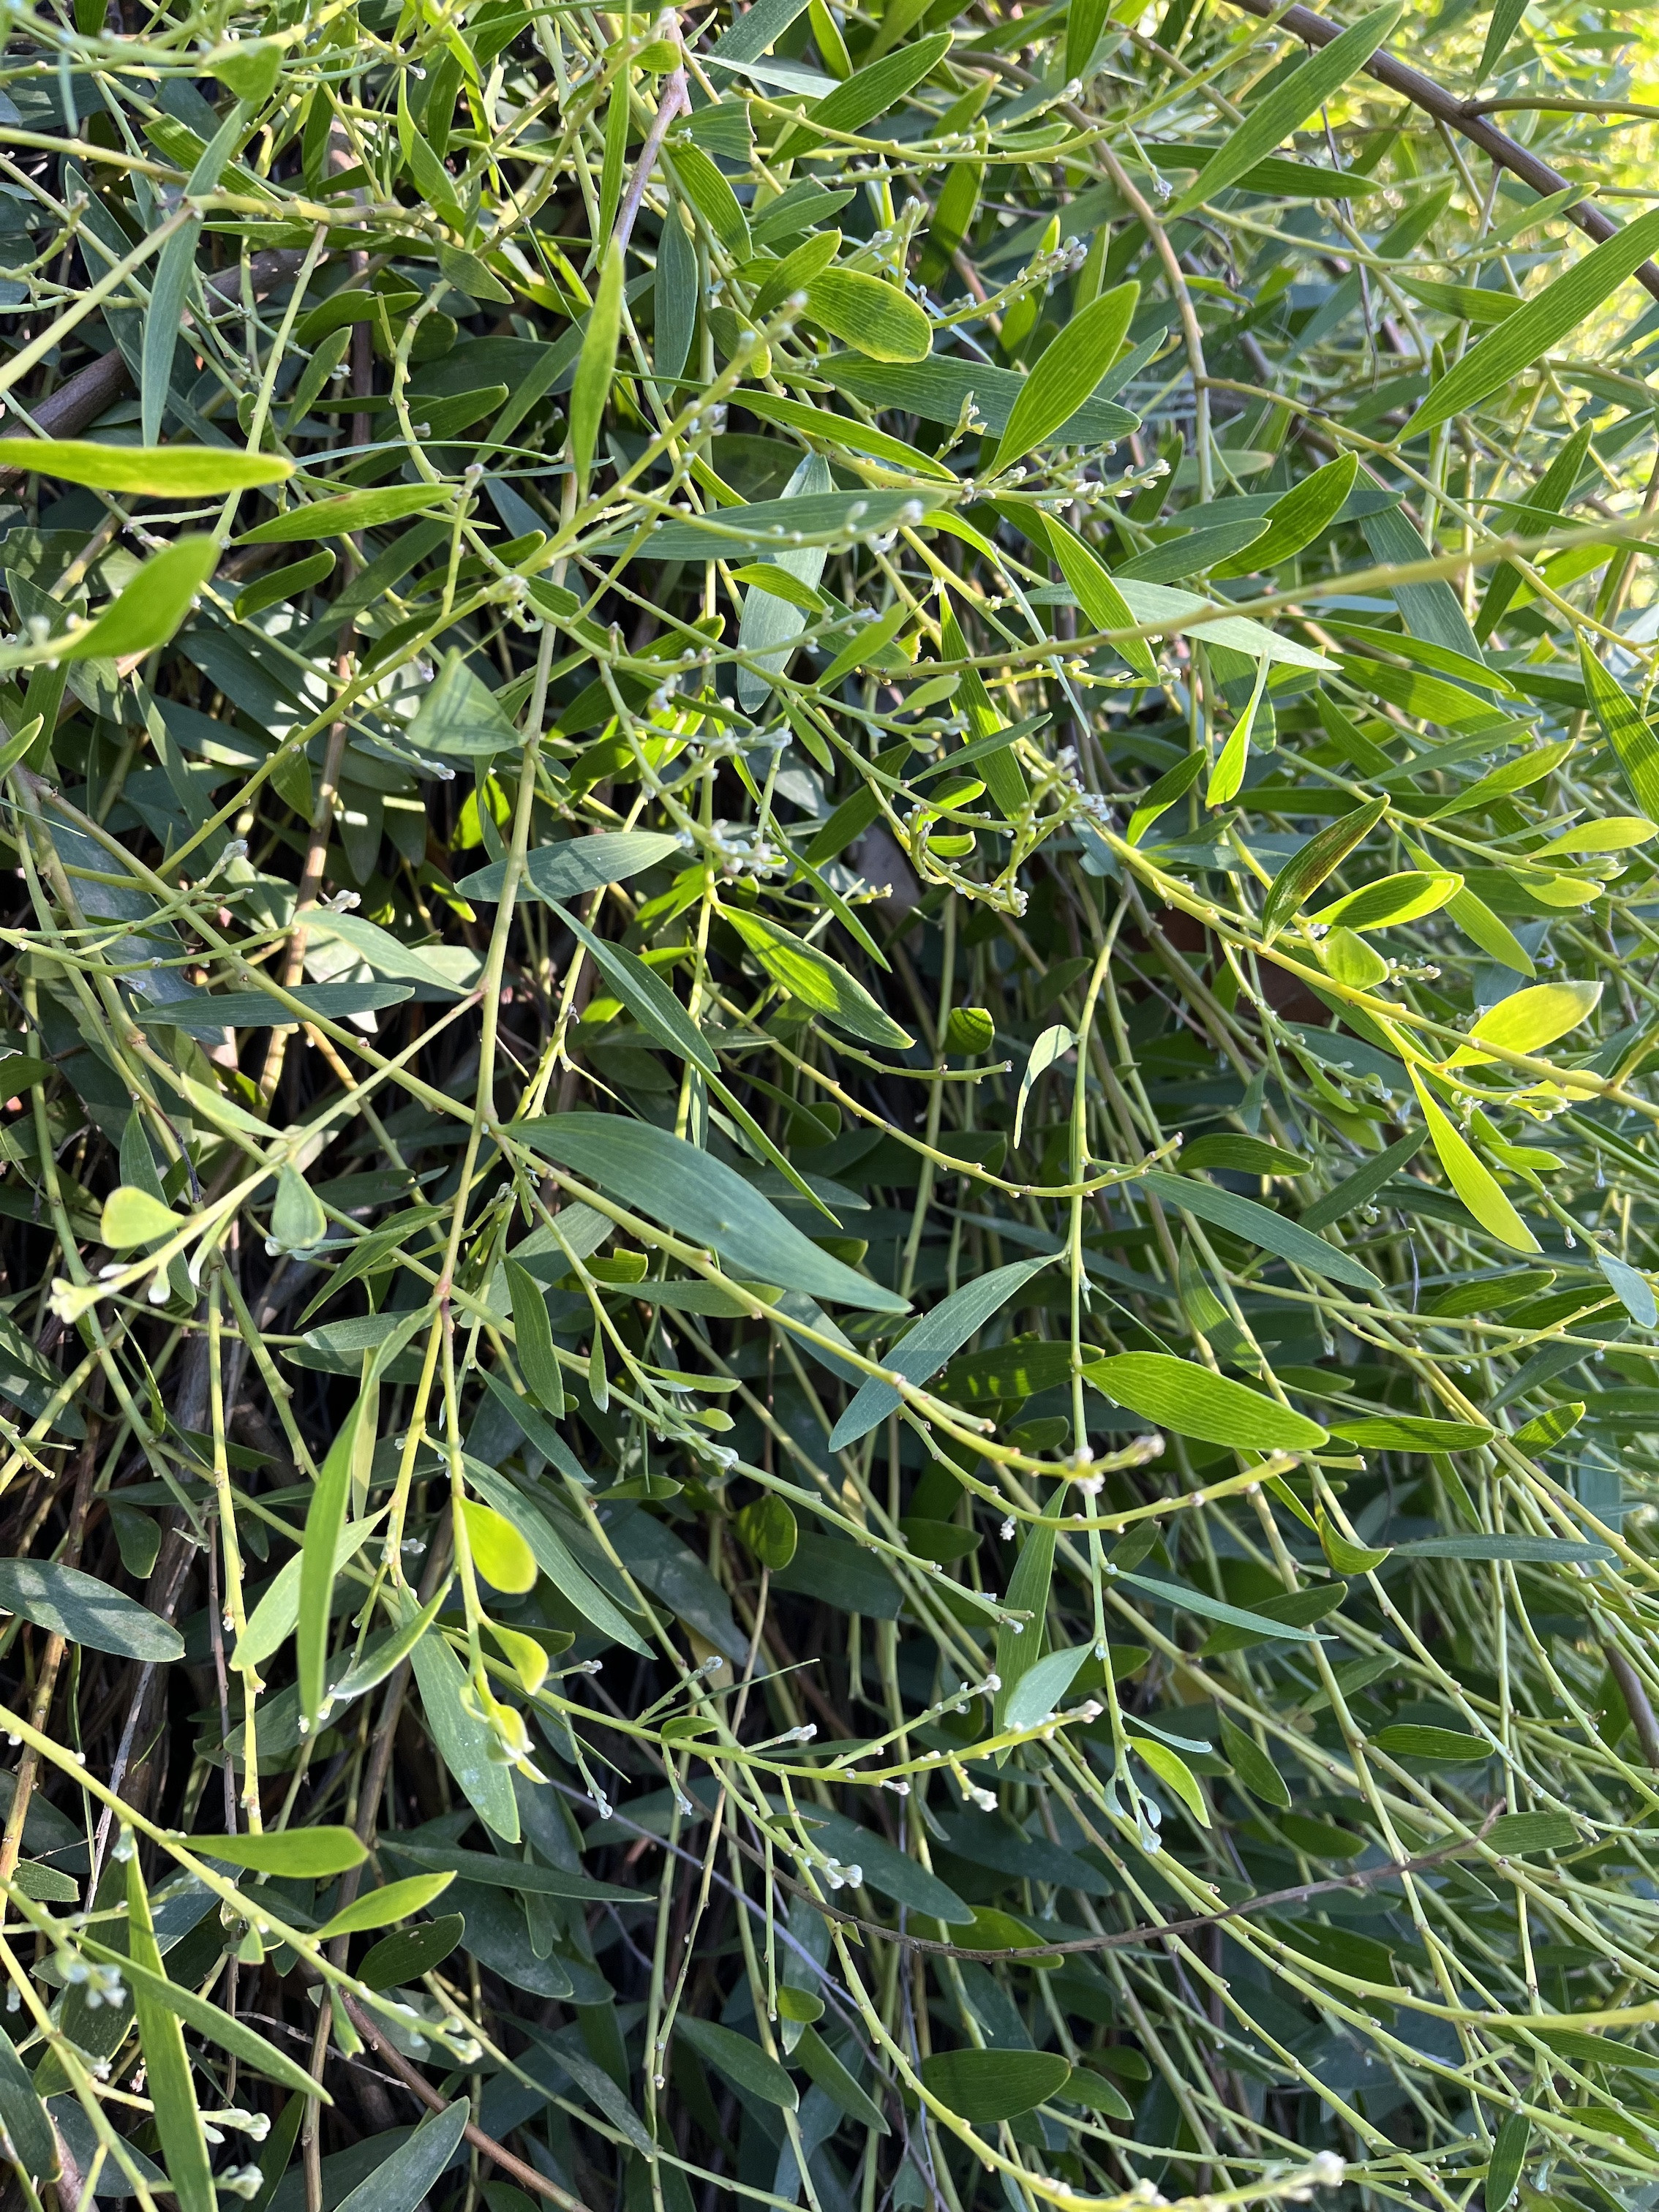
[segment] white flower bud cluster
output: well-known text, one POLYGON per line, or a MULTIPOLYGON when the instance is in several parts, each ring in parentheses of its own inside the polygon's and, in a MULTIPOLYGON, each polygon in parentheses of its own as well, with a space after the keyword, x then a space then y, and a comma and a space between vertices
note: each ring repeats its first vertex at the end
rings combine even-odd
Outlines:
POLYGON ((82 1988, 88 2010, 95 2011, 106 2005, 117 2010, 125 2007, 128 1995, 118 1966, 87 1960, 77 1954, 60 1949, 54 1961, 66 1985, 82 1988))

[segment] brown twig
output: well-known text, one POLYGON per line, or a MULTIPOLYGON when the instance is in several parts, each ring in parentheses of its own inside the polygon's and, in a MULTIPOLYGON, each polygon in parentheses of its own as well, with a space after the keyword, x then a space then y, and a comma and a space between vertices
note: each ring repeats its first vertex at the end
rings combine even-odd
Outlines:
MULTIPOLYGON (((1470 141, 1495 162, 1546 197, 1572 187, 1572 181, 1486 120, 1480 102, 1463 103, 1432 79, 1378 51, 1364 66, 1370 76, 1470 141)), ((1234 3, 1317 48, 1330 44, 1344 28, 1298 3, 1282 9, 1272 0, 1232 0, 1234 3)), ((1564 211, 1596 244, 1616 235, 1621 227, 1588 199, 1564 211)), ((1649 260, 1634 273, 1656 300, 1659 298, 1659 268, 1649 260)))
MULTIPOLYGON (((464 2130, 464 2139, 520 2185, 561 2208, 562 2212, 589 2212, 589 2208, 469 2121, 464 2130)), ((340 1991, 340 2002, 356 2030, 370 2043, 386 2068, 433 2112, 447 2109, 445 2099, 391 2043, 372 2019, 349 1995, 340 1991)))
POLYGON ((1642 1682, 1627 1659, 1612 1644, 1603 1645, 1603 1652, 1610 1673, 1618 1686, 1646 1761, 1650 1767, 1659 1771, 1659 1723, 1642 1682))

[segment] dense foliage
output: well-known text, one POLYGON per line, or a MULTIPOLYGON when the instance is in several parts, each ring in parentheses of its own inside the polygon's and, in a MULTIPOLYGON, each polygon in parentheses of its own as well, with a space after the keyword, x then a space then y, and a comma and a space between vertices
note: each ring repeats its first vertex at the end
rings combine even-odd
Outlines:
POLYGON ((1650 599, 1659 280, 1635 16, 1549 1, 1325 18, 1258 0, 1005 6, 785 0, 652 19, 560 0, 322 0, 313 5, 15 5, 0 70, 2 440, 0 1205, 1 2112, 13 2205, 311 2212, 708 2212, 727 2201, 850 2212, 1290 2197, 1536 2212, 1649 2206, 1659 2185, 1659 1576, 1648 1486, 1659 1419, 1656 605, 1650 599))

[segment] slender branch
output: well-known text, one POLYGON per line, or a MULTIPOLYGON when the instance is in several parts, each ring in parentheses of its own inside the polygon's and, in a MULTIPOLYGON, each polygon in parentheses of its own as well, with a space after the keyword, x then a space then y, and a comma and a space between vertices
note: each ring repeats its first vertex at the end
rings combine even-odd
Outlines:
POLYGON ((651 173, 668 127, 681 107, 687 103, 687 82, 684 66, 676 68, 665 84, 657 109, 632 177, 613 232, 613 242, 618 248, 626 247, 651 173))

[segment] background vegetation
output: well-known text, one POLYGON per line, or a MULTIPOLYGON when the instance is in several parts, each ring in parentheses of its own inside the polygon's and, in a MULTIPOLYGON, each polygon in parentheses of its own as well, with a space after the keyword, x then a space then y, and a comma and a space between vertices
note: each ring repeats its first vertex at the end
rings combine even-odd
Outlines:
POLYGON ((1260 0, 1008 7, 780 0, 652 18, 549 0, 177 6, 14 6, 0 70, 3 924, 0 1055, 0 2104, 13 2204, 358 2212, 1036 2207, 1336 2193, 1459 2212, 1648 2207, 1659 2184, 1659 1662, 1654 1658, 1659 745, 1650 723, 1659 281, 1640 14, 1523 0, 1323 18, 1260 0))

